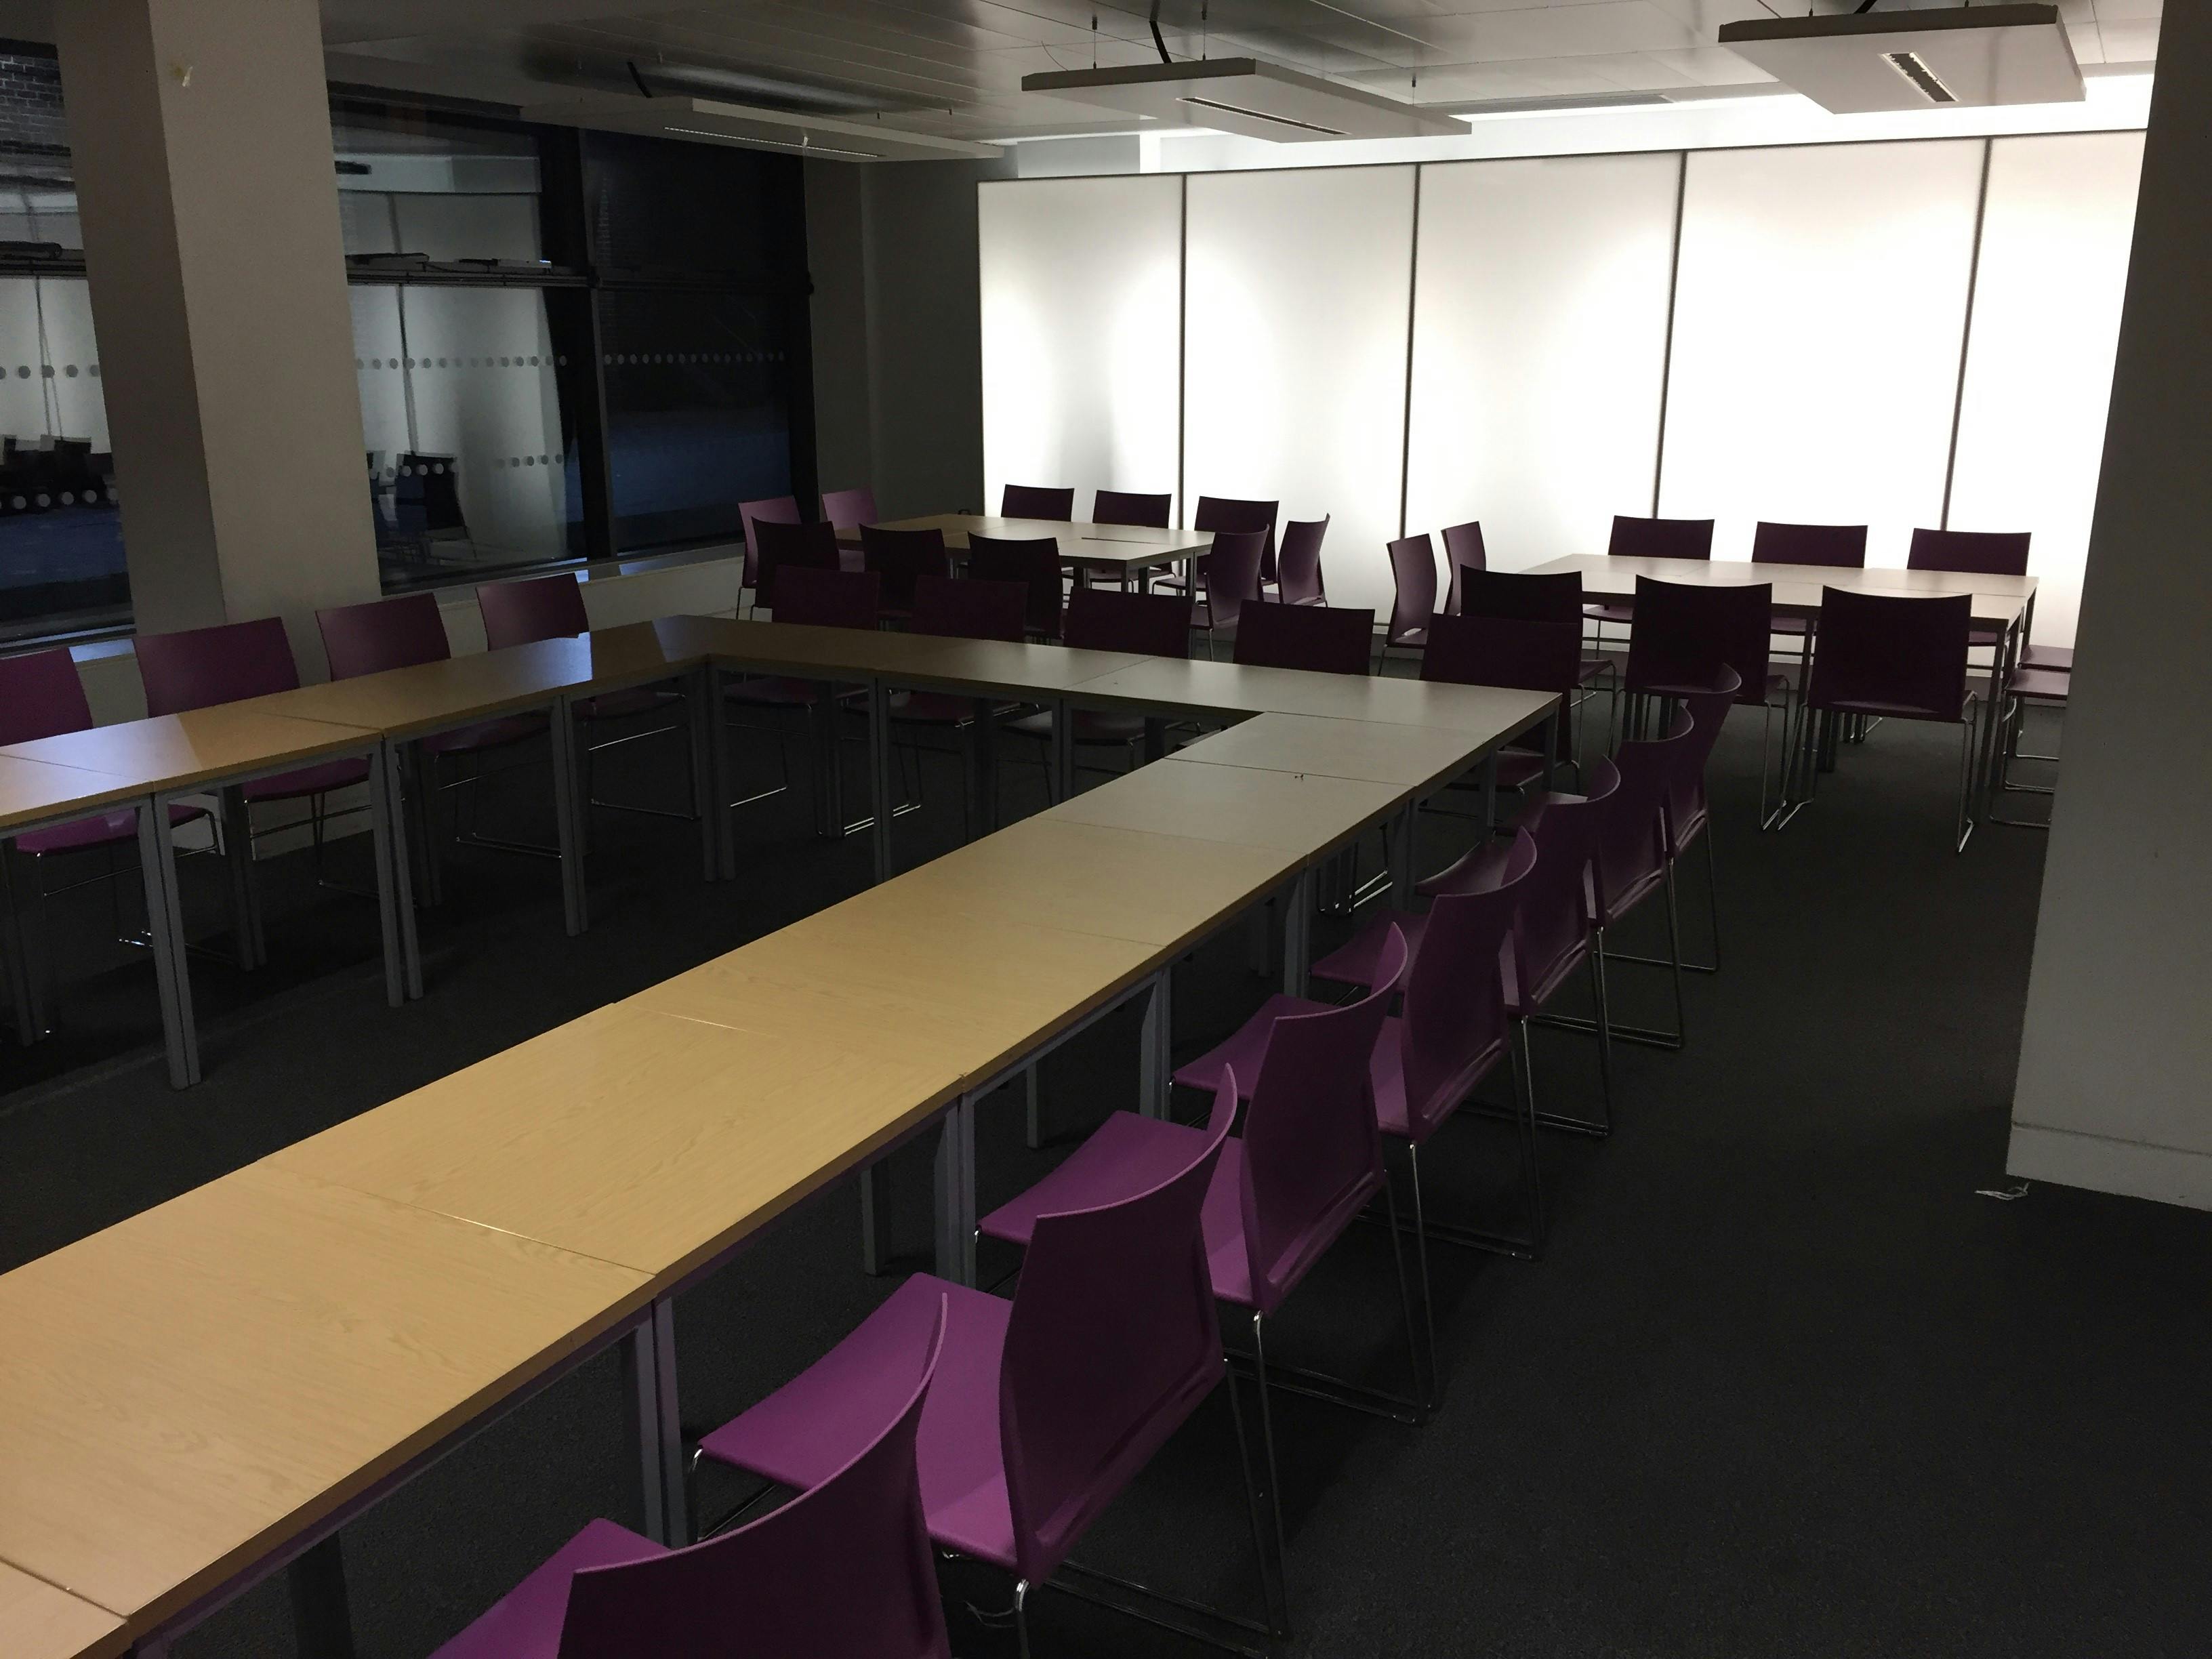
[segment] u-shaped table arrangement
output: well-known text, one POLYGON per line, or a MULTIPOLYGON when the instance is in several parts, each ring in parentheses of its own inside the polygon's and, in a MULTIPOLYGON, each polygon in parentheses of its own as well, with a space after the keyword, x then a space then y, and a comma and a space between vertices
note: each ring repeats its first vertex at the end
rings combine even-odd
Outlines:
POLYGON ((142 853, 167 915, 155 931, 173 1079, 198 1076, 164 806, 173 798, 343 753, 369 755, 390 999, 420 994, 402 785, 406 744, 430 733, 534 707, 551 710, 564 897, 572 933, 586 922, 572 705, 611 689, 687 681, 705 872, 734 875, 720 718, 726 675, 775 672, 861 688, 869 704, 877 884, 842 902, 0 1277, 0 1650, 18 1659, 164 1653, 170 1639, 276 1570, 289 1569, 301 1628, 347 1651, 337 1530, 463 1438, 613 1342, 624 1352, 649 1532, 678 1542, 686 1524, 674 1362, 673 1300, 803 1199, 936 1125, 936 1250, 941 1273, 972 1279, 977 1102, 1108 1011, 1141 998, 1141 1108, 1165 1110, 1172 966, 1200 941, 1269 899, 1281 899, 1285 983, 1303 983, 1316 870, 1368 830, 1386 830, 1394 884, 1407 896, 1418 805, 1559 713, 1551 695, 703 617, 676 617, 283 694, 0 754, 0 836, 121 804, 141 807, 142 853), (1053 708, 1059 805, 893 876, 889 700, 910 687, 1053 708), (1084 707, 1235 722, 1161 760, 1076 794, 1069 710, 1084 707))

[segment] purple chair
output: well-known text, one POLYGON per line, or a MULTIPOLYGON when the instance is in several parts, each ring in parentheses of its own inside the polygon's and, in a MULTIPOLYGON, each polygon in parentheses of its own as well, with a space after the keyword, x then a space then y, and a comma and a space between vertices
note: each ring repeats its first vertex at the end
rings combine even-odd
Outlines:
POLYGON ((1291 521, 1283 526, 1278 559, 1276 599, 1292 605, 1324 605, 1327 602, 1321 550, 1331 518, 1326 515, 1319 520, 1291 521))
MULTIPOLYGON (((1234 1091, 1224 1091, 1207 1132, 1186 1131, 1170 1153, 1089 1206, 1036 1215, 1013 1301, 924 1274, 910 1278, 836 1347, 794 1379, 701 1441, 700 1455, 804 1492, 821 1485, 883 1421, 886 1398, 908 1376, 933 1308, 946 1308, 943 1352, 921 1416, 915 1451, 924 1521, 936 1546, 996 1566, 1015 1577, 1013 1613, 1024 1653, 1030 1595, 1062 1565, 1091 1525, 1227 1374, 1200 1219, 1233 1120, 1234 1091)), ((1257 1498, 1248 1491, 1257 1541, 1257 1498)))
MULTIPOLYGON (((732 811, 785 793, 791 782, 785 739, 790 734, 773 717, 773 710, 799 710, 815 731, 812 776, 817 809, 817 830, 826 836, 840 834, 843 825, 834 808, 840 763, 834 731, 825 723, 836 706, 866 695, 864 688, 835 690, 821 684, 784 675, 750 676, 724 682, 725 708, 769 711, 769 724, 733 720, 726 723, 741 729, 766 731, 773 740, 779 767, 779 783, 728 803, 732 811)), ((876 574, 801 564, 775 564, 775 622, 783 624, 874 630, 879 624, 880 579, 876 574)))
MULTIPOLYGON (((1024 583, 921 574, 916 580, 907 632, 930 636, 1024 643, 1029 590, 1024 583)), ((969 759, 969 782, 962 795, 963 841, 968 837, 976 817, 992 816, 983 775, 983 750, 977 747, 987 721, 992 730, 1021 707, 1018 703, 927 690, 917 690, 893 698, 890 713, 895 726, 949 730, 959 734, 969 759)), ((918 794, 921 775, 917 755, 915 775, 918 794)))
POLYGON ((951 1659, 915 1462, 918 1431, 945 1343, 950 1307, 940 1296, 930 1325, 916 1323, 902 1352, 889 1353, 872 1383, 871 1416, 854 1426, 859 1449, 794 1498, 757 1521, 687 1548, 670 1550, 606 1520, 594 1521, 460 1634, 437 1650, 432 1659, 728 1659, 735 1656, 866 1655, 891 1659, 951 1659))
POLYGON ((1074 489, 1033 486, 1008 483, 1003 487, 1000 517, 1060 522, 1072 521, 1074 489))
MULTIPOLYGON (((1516 621, 1581 622, 1585 613, 1579 574, 1548 574, 1492 572, 1462 566, 1460 569, 1460 614, 1516 621)), ((1602 656, 1583 659, 1578 671, 1578 683, 1585 688, 1603 676, 1610 665, 1602 656)))
MULTIPOLYGON (((1192 514, 1191 529, 1210 534, 1259 532, 1262 538, 1261 556, 1254 592, 1255 598, 1276 583, 1275 555, 1275 531, 1279 511, 1279 502, 1200 496, 1192 514)), ((1154 586, 1178 591, 1185 585, 1179 574, 1164 574, 1154 578, 1154 586)))
MULTIPOLYGON (((1613 558, 1663 558, 1710 561, 1715 524, 1714 520, 1680 520, 1615 514, 1610 532, 1607 556, 1613 558)), ((1632 609, 1621 604, 1602 603, 1585 606, 1585 612, 1596 624, 1596 643, 1605 645, 1604 627, 1607 623, 1627 628, 1632 621, 1632 609)))
MULTIPOLYGON (((300 678, 284 626, 278 618, 271 617, 137 638, 135 648, 149 716, 163 715, 298 689, 300 678)), ((368 762, 346 758, 312 765, 225 790, 227 842, 234 842, 234 890, 246 925, 240 936, 240 965, 251 969, 263 960, 258 906, 252 897, 252 832, 246 809, 258 803, 307 799, 317 872, 322 868, 327 793, 368 782, 368 762)))
MULTIPOLYGON (((1206 633, 1209 654, 1213 654, 1214 641, 1222 634, 1234 635, 1245 607, 1261 599, 1260 574, 1265 542, 1263 532, 1224 531, 1214 533, 1210 550, 1197 560, 1200 592, 1198 626, 1206 633)), ((1159 585, 1176 592, 1173 584, 1164 582, 1159 585)))
MULTIPOLYGON (((1115 589, 1079 586, 1069 593, 1064 643, 1068 648, 1120 652, 1154 657, 1188 658, 1194 602, 1183 596, 1132 592, 1115 589)), ((1073 743, 1079 748, 1121 748, 1133 768, 1149 730, 1146 717, 1134 712, 1074 709, 1073 743)), ((1053 712, 1042 710, 1006 722, 1003 730, 1048 743, 1053 738, 1053 712)), ((1048 793, 1056 801, 1058 783, 1047 763, 1048 793)))
MULTIPOLYGON (((1581 631, 1578 621, 1516 621, 1485 615, 1439 615, 1434 617, 1419 676, 1425 681, 1559 693, 1563 716, 1569 714, 1582 678, 1581 631)), ((1497 751, 1497 782, 1516 791, 1541 778, 1547 770, 1540 738, 1537 750, 1515 744, 1497 751)), ((1568 718, 1553 718, 1553 763, 1576 766, 1579 740, 1568 718)))
POLYGON ((1486 570, 1486 550, 1480 521, 1471 521, 1446 527, 1442 532, 1443 556, 1449 574, 1445 612, 1455 616, 1461 613, 1461 574, 1463 569, 1481 572, 1486 570))
MULTIPOLYGON (((451 652, 436 596, 428 591, 318 611, 317 619, 332 680, 343 680, 367 674, 447 660, 451 652)), ((471 752, 513 744, 544 731, 547 720, 539 714, 509 717, 422 739, 422 750, 431 754, 471 752)))
MULTIPOLYGON (((1216 1126, 1225 1121, 1243 1076, 1252 1078, 1243 1136, 1224 1145, 1204 1203, 1203 1230, 1212 1297, 1249 1312, 1269 1492, 1275 1498, 1278 1555, 1281 1553, 1279 1486, 1274 1455, 1266 1327, 1318 1260, 1376 1195, 1389 1206, 1394 1255, 1399 1231, 1382 1156, 1374 1078, 1378 1037, 1407 953, 1403 936, 1396 936, 1382 952, 1386 981, 1352 1006, 1333 1006, 1283 995, 1273 997, 1228 1042, 1176 1073, 1175 1082, 1212 1095, 1216 1126)), ((1142 1181, 1162 1166, 1188 1157, 1201 1132, 1168 1121, 1117 1112, 1049 1176, 978 1223, 982 1235, 1030 1247, 1042 1214, 1089 1203, 1142 1181)), ((1299 1372, 1300 1390, 1406 1421, 1404 1401, 1299 1372)), ((1423 1389, 1410 1292, 1400 1256, 1398 1277, 1413 1388, 1423 1389)))
POLYGON ((1962 851, 1975 826, 1971 812, 1975 750, 1980 716, 1978 700, 1967 688, 1967 646, 1972 606, 1970 594, 1930 597, 1862 593, 1831 588, 1824 590, 1808 689, 1802 705, 1797 770, 1803 781, 1798 807, 1810 800, 1834 738, 1835 717, 1892 718, 1960 725, 1962 749, 1954 851, 1962 851))
POLYGON ((745 552, 742 569, 742 586, 757 592, 759 583, 759 549, 756 525, 763 521, 796 526, 802 519, 796 498, 788 495, 739 503, 739 509, 745 552))
POLYGON ((1024 583, 1030 595, 1026 617, 1026 631, 1044 641, 1059 638, 1062 629, 1061 604, 1062 575, 1058 542, 1056 538, 1001 538, 971 533, 968 538, 967 576, 981 580, 1024 583))
POLYGON ((1164 529, 1169 527, 1173 495, 1135 493, 1101 489, 1095 492, 1091 520, 1094 524, 1164 529))
POLYGON ((1430 619, 1437 609, 1436 552, 1428 532, 1401 538, 1389 544, 1388 553, 1394 581, 1394 603, 1384 638, 1385 649, 1396 645, 1419 650, 1425 642, 1430 619))
POLYGON ((763 518, 753 528, 759 563, 754 584, 754 607, 775 611, 780 571, 787 568, 802 568, 836 572, 844 568, 835 528, 826 523, 801 524, 763 518))
POLYGON ((1234 642, 1233 660, 1239 665, 1360 676, 1370 674, 1376 614, 1373 610, 1284 604, 1249 605, 1241 612, 1234 642))
POLYGON ((2028 711, 2037 708, 2056 710, 2063 718, 2070 689, 2069 670, 2027 666, 2014 669, 2007 678, 1999 735, 2001 744, 1996 776, 1991 784, 1992 793, 1986 815, 1992 823, 2047 830, 2049 821, 2006 816, 1996 810, 1998 795, 2012 793, 2053 795, 2056 787, 2014 782, 2011 774, 2013 764, 2022 759, 2056 763, 2063 757, 2057 753, 2030 753, 2021 749, 2028 711))
POLYGON ((1612 1022, 1611 1035, 1616 1040, 1677 1050, 1683 1046, 1686 1022, 1675 865, 1667 821, 1679 780, 1692 769, 1700 770, 1711 743, 1700 740, 1694 718, 1685 710, 1662 738, 1622 742, 1612 759, 1620 783, 1604 803, 1595 835, 1591 889, 1594 944, 1601 974, 1608 962, 1626 961, 1667 968, 1671 973, 1675 1024, 1672 1031, 1612 1022), (1607 936, 1654 894, 1663 894, 1668 954, 1663 958, 1626 955, 1607 948, 1607 936))
POLYGON ((951 562, 939 529, 895 530, 868 524, 860 527, 865 568, 878 573, 882 578, 882 607, 886 618, 902 621, 914 611, 915 586, 920 577, 949 578, 951 562))
POLYGON ((1636 623, 1621 686, 1631 702, 1622 720, 1624 730, 1641 730, 1644 702, 1650 698, 1684 699, 1709 691, 1723 668, 1735 674, 1742 702, 1764 711, 1759 816, 1761 827, 1771 827, 1784 803, 1768 800, 1768 765, 1774 714, 1783 713, 1785 738, 1789 731, 1790 682, 1770 663, 1772 584, 1714 585, 1670 583, 1638 576, 1633 612, 1636 623))
MULTIPOLYGON (((1916 528, 1912 533, 1906 564, 1909 569, 2021 576, 2027 574, 2030 554, 2031 532, 1995 532, 1916 528)), ((1995 650, 2002 643, 2002 634, 1983 627, 1970 629, 1970 647, 1995 650)), ((2054 666, 2052 663, 2033 664, 2033 648, 2028 648, 2029 665, 2054 666)), ((2067 652, 2064 661, 2070 668, 2071 653, 2067 652)))
MULTIPOLYGON (((47 889, 33 872, 45 869, 40 860, 100 849, 108 853, 105 874, 90 879, 115 882, 124 868, 113 858, 114 848, 137 842, 137 809, 125 808, 23 834, 0 842, 0 898, 17 917, 18 927, 8 929, 9 968, 19 1041, 27 1044, 46 1036, 44 951, 47 899, 70 888, 47 889), (22 910, 14 902, 20 886, 31 898, 34 927, 21 931, 22 910), (30 866, 18 884, 18 859, 30 866)), ((0 747, 92 728, 94 723, 74 659, 66 647, 0 658, 0 747)), ((207 817, 204 809, 173 803, 167 810, 173 829, 207 817)))
MULTIPOLYGON (((1692 843, 1702 841, 1705 849, 1712 961, 1703 964, 1682 957, 1680 965, 1685 971, 1717 972, 1721 954, 1717 865, 1706 779, 1707 766, 1729 710, 1741 700, 1741 680, 1733 667, 1722 665, 1708 687, 1683 694, 1680 701, 1695 724, 1693 741, 1681 752, 1669 782, 1665 819, 1668 858, 1677 870, 1692 843)), ((1645 960, 1656 966, 1656 960, 1623 957, 1623 960, 1645 960)))
MULTIPOLYGON (((1863 568, 1868 526, 1786 523, 1760 521, 1755 526, 1752 562, 1811 567, 1863 568)), ((1770 619, 1773 634, 1805 640, 1798 659, 1802 683, 1811 653, 1811 623, 1806 617, 1777 612, 1770 619)))
POLYGON ((819 499, 822 519, 838 532, 856 530, 864 526, 878 523, 879 517, 872 489, 865 488, 823 492, 819 499))

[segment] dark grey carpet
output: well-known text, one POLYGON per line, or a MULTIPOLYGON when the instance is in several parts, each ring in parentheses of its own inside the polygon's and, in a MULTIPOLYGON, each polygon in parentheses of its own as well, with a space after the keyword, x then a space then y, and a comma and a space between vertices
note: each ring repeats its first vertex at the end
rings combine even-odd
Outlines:
MULTIPOLYGON (((1301 1653, 1728 1656, 2202 1654, 2212 1629, 2203 1590, 2212 1516, 2203 1380, 2212 1369, 2212 1217, 2048 1188, 1995 1201, 2001 1165, 2043 848, 2037 834, 1985 828, 1962 859, 1948 851, 1949 741, 1893 723, 1877 730, 1785 835, 1752 830, 1758 726, 1739 714, 1717 763, 1724 973, 1692 984, 1687 1049, 1622 1052, 1617 1133, 1606 1144, 1547 1137, 1553 1248, 1534 1265, 1439 1249, 1433 1262, 1449 1377, 1444 1408, 1418 1431, 1291 1399, 1279 1409, 1301 1653)), ((180 1096, 161 1080, 148 967, 101 939, 106 901, 88 890, 53 907, 63 1034, 28 1055, 10 1047, 0 1113, 0 1265, 13 1265, 830 902, 865 878, 866 842, 812 840, 796 794, 740 814, 744 878, 702 888, 687 826, 603 814, 594 849, 592 933, 564 940, 550 866, 474 853, 456 858, 447 911, 426 922, 429 996, 404 1012, 382 1007, 368 906, 314 887, 301 858, 268 868, 271 966, 252 977, 200 967, 210 1079, 180 1096)), ((636 1519, 616 1362, 599 1359, 489 1427, 344 1534, 361 1652, 373 1659, 424 1655, 592 1514, 636 1519)), ((817 1355, 889 1288, 860 1274, 851 1188, 827 1193, 678 1308, 686 1426, 708 1429, 817 1355)), ((1225 1410, 1202 1412, 1081 1552, 1101 1565, 1249 1607, 1255 1590, 1225 1410)), ((1386 1234, 1361 1227, 1285 1313, 1287 1357, 1395 1382, 1402 1365, 1386 1234)), ((1056 1147, 1026 1153, 1013 1095, 982 1120, 985 1201, 1017 1189, 1133 1088, 1133 1024, 1111 1019, 1053 1059, 1045 1076, 1056 1147)), ((1448 1127, 1426 1174, 1437 1213, 1508 1220, 1510 1139, 1475 1119, 1448 1127)), ((1265 994, 1234 931, 1178 978, 1178 1054, 1218 1037, 1265 994)), ((1048 1595, 1038 1618, 1040 1656, 1194 1651, 1114 1614, 1048 1595)), ((185 1659, 293 1652, 282 1581, 253 1590, 179 1646, 185 1659)), ((1539 1034, 1538 1083, 1553 1101, 1586 1105, 1596 1085, 1587 1039, 1539 1034)), ((902 854, 919 858, 957 832, 956 774, 933 766, 928 810, 901 823, 902 854)), ((927 1230, 926 1146, 894 1160, 895 1223, 917 1249, 927 1230)), ((532 829, 544 775, 526 770, 493 787, 488 814, 532 829)), ((610 763, 605 793, 672 792, 665 751, 610 763)), ((1661 1015, 1663 975, 1619 969, 1623 1018, 1661 1015)), ((1011 1636, 958 1613, 961 1655, 1011 1654, 1011 1636)), ((951 1570, 953 1605, 1004 1603, 992 1574, 951 1570)), ((213 867, 191 872, 195 914, 219 930, 221 881, 213 867)), ((1429 863, 1454 851, 1468 826, 1442 817, 1424 824, 1429 863)), ((1037 774, 1007 766, 1010 805, 1037 802, 1037 774)), ((1702 888, 1692 877, 1686 924, 1703 946, 1702 888)), ((709 1480, 710 1509, 742 1494, 709 1480)), ((332 856, 357 879, 358 846, 332 856)))

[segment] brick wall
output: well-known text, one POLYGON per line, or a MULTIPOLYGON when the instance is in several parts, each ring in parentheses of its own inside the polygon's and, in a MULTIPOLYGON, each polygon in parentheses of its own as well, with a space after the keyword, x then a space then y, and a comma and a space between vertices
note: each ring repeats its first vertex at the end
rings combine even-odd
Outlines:
POLYGON ((60 76, 57 63, 51 58, 0 52, 0 157, 17 161, 40 157, 63 158, 68 155, 60 76))

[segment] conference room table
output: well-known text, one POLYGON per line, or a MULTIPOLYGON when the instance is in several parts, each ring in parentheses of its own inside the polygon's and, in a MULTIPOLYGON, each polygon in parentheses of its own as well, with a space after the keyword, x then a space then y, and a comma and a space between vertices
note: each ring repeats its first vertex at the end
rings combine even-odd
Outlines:
MULTIPOLYGON (((2032 633, 2038 578, 2027 575, 1884 568, 1826 567, 1577 554, 1532 567, 1531 574, 1574 574, 1581 576, 1585 599, 1632 605, 1638 578, 1696 586, 1771 585, 1773 610, 1806 621, 1808 663, 1817 647, 1819 617, 1824 589, 1894 597, 1969 596, 1972 625, 1998 636, 1990 666, 1990 710, 1983 723, 1978 769, 1985 800, 1996 786, 2002 753, 1999 713, 2003 691, 2032 633)), ((1785 760, 1784 792, 1787 797, 1793 773, 1785 760)))
MULTIPOLYGON (((1397 814, 1441 776, 1480 766, 1500 744, 1556 714, 1557 698, 1505 692, 1460 729, 1265 713, 677 976, 430 1085, 0 1278, 0 1564, 110 1616, 145 1656, 272 1571, 289 1571, 302 1634, 318 1651, 349 1652, 337 1529, 460 1440, 595 1353, 620 1346, 650 1533, 678 1542, 686 1525, 674 1356, 674 1300, 811 1194, 934 1127, 936 1261, 947 1276, 974 1279, 975 1116, 987 1096, 1116 1008, 1141 999, 1139 1106, 1166 1109, 1171 971, 1180 956, 1272 895, 1295 894, 1315 864, 1397 814)), ((878 635, 848 634, 842 658, 805 630, 693 618, 645 641, 586 641, 593 684, 698 664, 712 675, 767 658, 836 674, 929 673, 964 690, 1089 683, 1078 653, 1013 647, 963 684, 945 664, 878 659, 878 635)), ((106 1626, 58 1652, 113 1652, 117 1632, 106 1626)))
MULTIPOLYGON (((966 551, 969 534, 1002 539, 1055 538, 1061 563, 1083 584, 1099 575, 1111 576, 1120 585, 1141 588, 1154 570, 1181 565, 1188 577, 1197 558, 1211 550, 1212 534, 1206 531, 1036 520, 981 514, 941 514, 892 521, 880 527, 896 530, 939 530, 949 551, 957 556, 966 551)), ((860 539, 858 527, 840 529, 840 541, 857 547, 860 539)))

